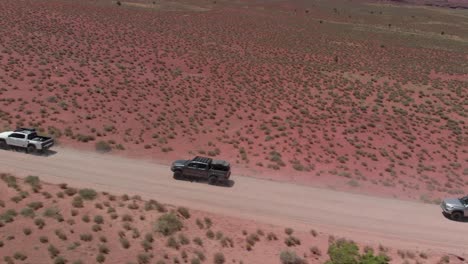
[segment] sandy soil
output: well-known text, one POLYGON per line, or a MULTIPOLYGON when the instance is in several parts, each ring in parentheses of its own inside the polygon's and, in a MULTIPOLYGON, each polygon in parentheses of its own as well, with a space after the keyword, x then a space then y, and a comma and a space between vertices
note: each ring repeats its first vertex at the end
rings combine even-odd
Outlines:
POLYGON ((197 154, 229 160, 239 168, 245 168, 245 174, 274 180, 334 188, 341 190, 436 202, 448 195, 460 195, 468 192, 468 154, 463 147, 468 143, 464 91, 467 86, 467 70, 462 63, 467 56, 467 18, 458 10, 427 8, 407 8, 385 5, 363 5, 357 1, 215 1, 155 1, 145 0, 123 1, 120 7, 111 1, 25 1, 5 0, 0 4, 0 55, 0 131, 23 126, 36 127, 41 133, 50 135, 68 147, 94 149, 97 142, 104 141, 116 153, 137 159, 150 157, 168 161, 197 154), (190 11, 194 5, 210 10, 202 12, 190 11))
POLYGON ((298 230, 307 231, 313 226, 327 233, 355 237, 360 241, 371 243, 380 243, 393 247, 407 247, 416 250, 427 249, 457 254, 465 254, 468 241, 465 232, 467 223, 451 221, 442 216, 441 211, 437 206, 409 201, 371 197, 364 195, 347 193, 252 178, 235 175, 231 178, 235 181, 232 187, 216 187, 201 183, 173 180, 168 166, 149 162, 56 147, 56 153, 46 156, 26 155, 25 153, 10 151, 0 151, 0 165, 3 171, 14 173, 21 176, 36 175, 49 182, 56 183, 66 182, 77 187, 91 187, 111 192, 137 194, 147 199, 158 199, 173 204, 224 215, 243 218, 283 226, 291 226, 298 230))
MULTIPOLYGON (((178 207, 154 200, 145 200, 139 195, 119 195, 92 189, 83 194, 83 190, 67 184, 54 185, 29 177, 22 179, 9 174, 0 173, 0 254, 6 263, 32 263, 36 264, 57 263, 180 263, 201 263, 196 260, 206 263, 213 263, 215 254, 222 254, 228 263, 280 263, 280 252, 287 250, 295 253, 310 264, 321 263, 328 259, 327 252, 328 245, 341 238, 324 233, 315 226, 310 226, 308 231, 294 229, 289 226, 277 226, 234 217, 178 207), (168 236, 157 231, 156 227, 159 218, 169 212, 173 212, 183 225, 180 231, 168 236), (294 245, 285 243, 288 238, 299 242, 294 245), (174 240, 171 247, 168 242, 171 236, 174 240), (83 202, 77 203, 80 197, 83 202)), ((462 263, 459 256, 426 250, 400 248, 391 248, 380 243, 364 243, 355 240, 361 251, 372 249, 377 254, 385 254, 391 258, 391 263, 434 263, 443 260, 447 263, 462 263)))

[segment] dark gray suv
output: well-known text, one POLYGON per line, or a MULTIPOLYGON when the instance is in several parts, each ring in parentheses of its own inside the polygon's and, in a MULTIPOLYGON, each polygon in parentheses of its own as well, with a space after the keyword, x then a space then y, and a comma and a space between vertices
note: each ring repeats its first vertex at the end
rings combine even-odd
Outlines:
POLYGON ((468 196, 463 196, 465 197, 457 198, 450 198, 444 199, 440 206, 443 210, 444 213, 449 216, 454 220, 460 220, 465 217, 468 217, 468 196))

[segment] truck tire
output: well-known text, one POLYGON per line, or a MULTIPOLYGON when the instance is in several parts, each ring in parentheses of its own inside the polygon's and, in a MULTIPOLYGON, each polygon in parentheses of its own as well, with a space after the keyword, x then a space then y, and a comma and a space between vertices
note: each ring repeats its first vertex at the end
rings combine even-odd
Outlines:
POLYGON ((182 171, 181 171, 178 170, 174 172, 173 177, 174 179, 179 180, 183 179, 183 176, 182 171))
POLYGON ((26 149, 26 153, 34 153, 36 151, 36 147, 33 145, 28 145, 26 149))
POLYGON ((5 140, 0 140, 0 149, 8 149, 8 146, 5 140))
POLYGON ((456 211, 451 214, 451 218, 456 221, 457 221, 461 220, 463 216, 462 212, 458 211, 456 211))
POLYGON ((216 185, 217 181, 218 181, 216 176, 210 176, 208 179, 208 183, 211 185, 216 185))

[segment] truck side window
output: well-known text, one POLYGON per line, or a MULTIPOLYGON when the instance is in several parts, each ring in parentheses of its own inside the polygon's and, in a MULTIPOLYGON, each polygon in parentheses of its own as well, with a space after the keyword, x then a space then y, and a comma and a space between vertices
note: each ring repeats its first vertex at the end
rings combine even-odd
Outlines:
POLYGON ((15 133, 12 134, 8 137, 17 138, 23 139, 26 137, 24 136, 26 135, 15 133))
POLYGON ((187 166, 187 167, 192 168, 196 168, 197 166, 197 164, 195 163, 189 163, 187 166))
POLYGON ((36 135, 34 134, 29 134, 27 138, 29 140, 30 140, 34 139, 36 135))
POLYGON ((198 169, 206 169, 207 168, 207 164, 198 164, 198 169))

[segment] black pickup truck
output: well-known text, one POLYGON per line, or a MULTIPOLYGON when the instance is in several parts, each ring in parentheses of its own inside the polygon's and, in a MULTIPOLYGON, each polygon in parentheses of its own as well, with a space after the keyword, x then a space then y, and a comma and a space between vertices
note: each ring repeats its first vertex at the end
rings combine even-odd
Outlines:
POLYGON ((231 172, 230 164, 226 161, 222 160, 214 160, 210 158, 206 157, 197 156, 190 160, 177 160, 172 163, 171 169, 174 173, 174 179, 184 179, 188 178, 193 179, 201 179, 208 180, 208 184, 214 185, 218 183, 227 182, 229 179, 231 172))

